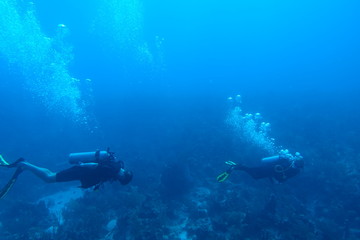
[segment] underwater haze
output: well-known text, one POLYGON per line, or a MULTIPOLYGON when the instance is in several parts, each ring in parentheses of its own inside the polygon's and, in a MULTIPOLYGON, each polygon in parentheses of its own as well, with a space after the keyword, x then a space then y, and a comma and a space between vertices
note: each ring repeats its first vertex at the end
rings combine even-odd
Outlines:
MULTIPOLYGON (((225 1, 105 0, 72 1, 22 0, 0 0, 0 154, 10 163, 23 156, 30 163, 56 171, 71 167, 67 156, 72 153, 111 149, 135 175, 133 181, 125 186, 115 183, 107 183, 97 191, 78 189, 79 182, 46 184, 27 171, 22 173, 11 190, 0 202, 0 239, 142 240, 279 239, 354 240, 360 238, 360 107, 360 2, 353 0, 314 1, 254 0, 225 1), (263 158, 276 155, 285 149, 302 155, 306 166, 300 174, 279 185, 265 179, 255 180, 243 172, 235 172, 224 182, 217 182, 217 176, 227 169, 226 160, 257 167, 263 158)), ((0 188, 7 183, 14 171, 1 167, 0 188)))

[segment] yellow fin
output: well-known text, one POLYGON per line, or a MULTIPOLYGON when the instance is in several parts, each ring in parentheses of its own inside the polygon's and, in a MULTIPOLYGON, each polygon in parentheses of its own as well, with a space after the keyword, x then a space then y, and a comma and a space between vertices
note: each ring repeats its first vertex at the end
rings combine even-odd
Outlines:
POLYGON ((218 174, 217 181, 219 182, 223 182, 231 175, 227 172, 225 172, 221 173, 219 176, 218 174))

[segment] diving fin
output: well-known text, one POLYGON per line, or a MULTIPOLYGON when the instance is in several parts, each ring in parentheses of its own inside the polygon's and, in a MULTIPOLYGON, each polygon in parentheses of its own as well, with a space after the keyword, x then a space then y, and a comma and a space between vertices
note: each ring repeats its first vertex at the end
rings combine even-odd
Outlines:
POLYGON ((230 166, 235 167, 237 164, 235 162, 231 161, 227 161, 224 163, 230 166))
POLYGON ((8 163, 8 162, 4 160, 4 159, 0 154, 0 166, 9 168, 13 168, 18 167, 18 163, 25 161, 24 158, 20 158, 16 160, 16 161, 12 163, 8 163))
POLYGON ((0 166, 8 166, 9 164, 2 156, 1 154, 0 156, 0 166))
POLYGON ((224 182, 230 175, 231 174, 227 171, 224 172, 217 176, 217 181, 220 182, 224 182))
POLYGON ((22 173, 23 169, 19 168, 17 168, 17 169, 11 178, 7 183, 0 191, 0 199, 3 199, 13 186, 14 185, 16 181, 18 176, 22 173))
POLYGON ((12 163, 8 163, 2 156, 1 154, 0 156, 0 166, 10 168, 14 168, 18 166, 17 164, 21 162, 25 161, 24 158, 20 158, 16 160, 16 161, 12 163))
POLYGON ((227 180, 234 168, 237 164, 231 161, 227 161, 224 163, 230 166, 230 168, 226 171, 217 176, 217 181, 220 182, 225 182, 223 181, 227 180))

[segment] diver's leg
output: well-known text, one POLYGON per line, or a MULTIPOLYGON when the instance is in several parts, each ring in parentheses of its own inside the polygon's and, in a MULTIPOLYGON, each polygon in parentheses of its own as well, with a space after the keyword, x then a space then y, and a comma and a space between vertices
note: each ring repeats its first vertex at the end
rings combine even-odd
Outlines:
POLYGON ((28 170, 44 181, 48 183, 51 183, 56 182, 56 173, 53 172, 48 169, 39 167, 24 161, 17 163, 17 167, 19 167, 23 169, 24 170, 28 170))

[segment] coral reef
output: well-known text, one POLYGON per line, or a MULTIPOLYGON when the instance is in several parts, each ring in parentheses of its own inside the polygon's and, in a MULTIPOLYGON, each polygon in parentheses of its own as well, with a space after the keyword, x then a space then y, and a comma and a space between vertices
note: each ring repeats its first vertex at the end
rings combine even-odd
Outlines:
MULTIPOLYGON (((206 137, 203 130, 194 131, 194 142, 185 143, 175 152, 182 157, 177 157, 173 150, 162 153, 165 160, 163 166, 155 157, 147 159, 151 164, 140 166, 135 173, 134 181, 126 187, 116 183, 109 183, 97 191, 87 191, 82 195, 63 204, 61 219, 52 209, 51 202, 26 203, 19 201, 8 202, 5 208, 0 209, 0 239, 9 240, 19 239, 50 240, 70 239, 79 240, 202 240, 223 239, 227 240, 240 239, 283 240, 354 240, 360 238, 360 224, 359 154, 345 143, 340 143, 333 148, 331 143, 316 143, 301 149, 306 163, 305 170, 299 175, 282 184, 274 184, 265 179, 257 181, 240 172, 234 173, 226 182, 220 183, 216 181, 216 175, 222 171, 222 162, 230 159, 235 161, 240 154, 252 161, 260 161, 252 156, 260 153, 247 153, 248 142, 233 146, 223 140, 230 137, 233 130, 223 126, 222 130, 211 132, 206 137)), ((126 160, 142 164, 140 160, 130 158, 126 160)), ((299 138, 300 143, 306 146, 306 140, 299 138)))

